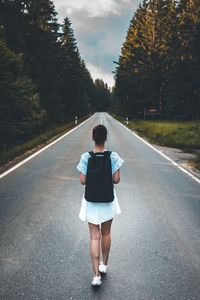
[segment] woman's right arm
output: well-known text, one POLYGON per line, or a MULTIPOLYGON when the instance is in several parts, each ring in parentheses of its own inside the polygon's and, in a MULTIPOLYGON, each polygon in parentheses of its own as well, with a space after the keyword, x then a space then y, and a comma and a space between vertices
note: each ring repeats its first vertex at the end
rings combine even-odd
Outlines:
POLYGON ((113 177, 113 182, 114 184, 118 184, 120 180, 120 170, 119 169, 114 173, 112 179, 113 177))
POLYGON ((83 185, 87 184, 86 183, 86 175, 84 175, 84 174, 80 172, 80 183, 83 185))

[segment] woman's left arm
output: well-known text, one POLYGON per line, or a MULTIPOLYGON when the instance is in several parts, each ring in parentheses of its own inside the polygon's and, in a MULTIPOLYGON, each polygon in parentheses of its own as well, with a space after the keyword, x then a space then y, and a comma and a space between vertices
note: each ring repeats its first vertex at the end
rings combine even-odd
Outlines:
POLYGON ((118 184, 120 180, 120 170, 118 169, 113 175, 112 177, 113 181, 114 184, 118 184))

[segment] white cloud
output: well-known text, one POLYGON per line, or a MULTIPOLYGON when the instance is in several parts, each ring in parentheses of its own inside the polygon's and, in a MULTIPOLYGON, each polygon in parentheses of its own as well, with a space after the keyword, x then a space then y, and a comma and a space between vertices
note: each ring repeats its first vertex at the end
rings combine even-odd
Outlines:
POLYGON ((112 71, 114 70, 116 66, 113 62, 117 60, 120 54, 121 48, 124 41, 129 24, 134 12, 140 1, 141 0, 64 0, 53 0, 58 14, 58 21, 62 24, 65 17, 69 17, 72 22, 72 26, 81 56, 85 61, 87 67, 91 73, 93 79, 102 78, 109 86, 113 86, 114 82, 112 71))
POLYGON ((120 15, 123 9, 130 5, 131 1, 132 0, 117 0, 119 1, 111 0, 90 0, 92 1, 84 0, 64 0, 66 1, 60 0, 54 0, 55 5, 58 6, 65 6, 67 10, 69 9, 73 11, 77 10, 81 10, 84 9, 86 13, 87 13, 89 17, 99 17, 97 16, 105 17, 109 15, 120 15))
POLYGON ((66 7, 66 12, 67 16, 71 16, 72 12, 72 8, 68 7, 66 7))
POLYGON ((98 78, 100 79, 104 79, 102 80, 107 83, 109 87, 112 87, 114 84, 114 79, 112 75, 108 72, 97 66, 93 64, 88 62, 87 65, 87 67, 91 74, 94 80, 98 78))

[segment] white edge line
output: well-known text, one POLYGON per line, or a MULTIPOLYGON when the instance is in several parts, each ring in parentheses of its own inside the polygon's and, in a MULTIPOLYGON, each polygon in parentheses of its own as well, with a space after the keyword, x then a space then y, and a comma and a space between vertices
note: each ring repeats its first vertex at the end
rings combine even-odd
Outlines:
POLYGON ((137 138, 147 145, 162 156, 169 161, 175 166, 179 168, 182 171, 187 174, 194 180, 200 184, 200 179, 198 178, 194 175, 185 169, 173 160, 156 148, 139 136, 134 132, 123 124, 116 119, 110 115, 110 116, 122 126, 124 127, 129 131, 137 138))
POLYGON ((84 121, 75 127, 73 128, 69 131, 55 140, 49 144, 45 146, 28 157, 11 168, 4 172, 5 173, 0 174, 0 179, 2 178, 19 167, 31 159, 39 154, 43 151, 45 150, 62 139, 69 134, 78 128, 86 122, 90 120, 93 116, 94 115, 92 115, 84 121))

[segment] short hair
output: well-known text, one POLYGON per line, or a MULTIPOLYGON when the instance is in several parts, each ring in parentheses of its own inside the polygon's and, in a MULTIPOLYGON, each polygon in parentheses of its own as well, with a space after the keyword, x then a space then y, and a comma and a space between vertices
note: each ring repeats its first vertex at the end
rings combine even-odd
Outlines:
POLYGON ((107 138, 107 130, 105 126, 100 124, 100 125, 95 126, 93 129, 93 140, 94 140, 96 145, 100 145, 104 144, 107 138))

